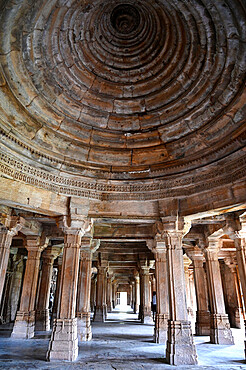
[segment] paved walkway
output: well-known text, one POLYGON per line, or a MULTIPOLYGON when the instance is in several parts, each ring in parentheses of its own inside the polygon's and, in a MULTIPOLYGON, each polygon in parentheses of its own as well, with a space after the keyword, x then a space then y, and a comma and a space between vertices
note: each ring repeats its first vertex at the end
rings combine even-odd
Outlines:
POLYGON ((244 330, 233 329, 233 333, 236 342, 236 346, 225 346, 209 344, 209 337, 195 337, 199 362, 199 366, 184 366, 174 367, 165 363, 164 346, 156 344, 152 341, 154 325, 142 325, 137 319, 137 315, 130 313, 116 311, 108 315, 108 320, 104 323, 93 323, 93 341, 79 344, 79 355, 78 360, 72 363, 66 362, 54 362, 50 363, 45 361, 45 357, 48 345, 49 337, 48 333, 42 332, 37 333, 34 339, 26 340, 14 340, 9 337, 10 332, 4 326, 0 326, 0 368, 13 369, 89 369, 97 370, 112 369, 122 370, 134 369, 146 369, 150 370, 161 369, 203 369, 210 370, 214 369, 218 370, 227 369, 246 369, 246 364, 244 360, 244 330))

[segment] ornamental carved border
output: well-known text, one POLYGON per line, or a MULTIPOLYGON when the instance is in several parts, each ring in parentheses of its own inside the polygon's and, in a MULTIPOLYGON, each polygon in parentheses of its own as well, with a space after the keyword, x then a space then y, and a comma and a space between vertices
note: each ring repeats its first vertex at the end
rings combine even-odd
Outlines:
POLYGON ((219 171, 217 166, 202 174, 182 175, 173 179, 165 180, 161 179, 152 183, 148 183, 148 180, 132 184, 110 184, 99 182, 86 180, 74 176, 70 174, 58 175, 52 174, 47 171, 36 168, 22 162, 20 160, 0 151, 0 173, 2 177, 6 177, 30 185, 66 196, 74 196, 91 199, 108 201, 113 200, 155 200, 173 197, 179 197, 188 196, 238 181, 246 177, 246 155, 240 157, 232 161, 228 164, 219 166, 219 171))

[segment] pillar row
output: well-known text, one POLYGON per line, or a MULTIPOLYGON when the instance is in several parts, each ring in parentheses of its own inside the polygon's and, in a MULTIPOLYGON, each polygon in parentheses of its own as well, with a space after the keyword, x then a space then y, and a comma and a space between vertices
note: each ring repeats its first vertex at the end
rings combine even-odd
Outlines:
POLYGON ((11 336, 14 338, 31 338, 34 336, 35 324, 35 302, 37 286, 39 270, 40 256, 44 246, 39 246, 40 240, 40 236, 35 236, 33 237, 28 237, 26 241, 26 248, 28 252, 28 257, 27 259, 25 272, 19 309, 17 313, 13 329, 11 336))
POLYGON ((197 246, 192 249, 188 249, 190 250, 186 252, 193 262, 194 270, 194 277, 196 296, 197 307, 196 318, 196 323, 195 327, 196 335, 210 335, 210 314, 208 306, 207 284, 206 280, 205 271, 203 267, 203 263, 205 258, 203 253, 201 249, 197 246))
POLYGON ((166 247, 165 242, 159 241, 158 243, 157 241, 154 249, 155 259, 156 288, 157 309, 155 321, 154 340, 157 343, 166 343, 167 338, 168 326, 169 313, 168 304, 168 295, 167 272, 167 251, 166 247))
POLYGON ((49 306, 49 302, 51 282, 53 269, 53 264, 55 259, 61 252, 61 248, 52 246, 54 247, 49 247, 44 250, 42 257, 42 272, 40 286, 39 295, 35 315, 36 319, 35 328, 36 331, 50 331, 49 306))
POLYGON ((92 258, 92 254, 90 246, 90 240, 89 242, 82 243, 80 250, 80 257, 79 280, 78 284, 77 307, 77 314, 76 312, 77 319, 78 333, 78 337, 80 341, 89 341, 92 339, 92 335, 90 317, 90 304, 91 282, 91 274, 92 258))
POLYGON ((205 254, 207 266, 207 272, 209 291, 211 311, 210 324, 210 339, 211 343, 218 344, 234 344, 234 341, 230 327, 228 316, 226 313, 225 308, 224 300, 222 283, 219 263, 218 258, 218 253, 220 246, 219 241, 212 238, 208 238, 208 246, 205 247, 205 254))

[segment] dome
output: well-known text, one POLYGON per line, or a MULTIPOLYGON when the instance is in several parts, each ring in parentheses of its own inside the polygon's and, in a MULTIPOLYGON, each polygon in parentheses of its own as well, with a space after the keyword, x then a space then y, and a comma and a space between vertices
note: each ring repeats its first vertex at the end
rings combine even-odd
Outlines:
POLYGON ((245 164, 245 78, 246 50, 245 9, 240 1, 227 0, 215 3, 206 0, 202 2, 141 0, 76 1, 71 0, 27 2, 23 0, 4 9, 1 19, 1 72, 0 125, 3 141, 1 153, 2 171, 13 171, 16 180, 22 181, 60 193, 105 200, 138 199, 160 199, 172 196, 182 196, 230 183, 243 177, 245 164))

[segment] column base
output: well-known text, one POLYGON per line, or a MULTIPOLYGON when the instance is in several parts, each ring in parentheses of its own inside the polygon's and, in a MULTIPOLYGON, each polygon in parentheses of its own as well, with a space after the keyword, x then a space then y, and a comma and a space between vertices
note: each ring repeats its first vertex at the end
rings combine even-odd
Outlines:
POLYGON ((198 311, 196 312, 196 316, 195 331, 196 335, 201 336, 210 335, 210 312, 208 311, 198 311))
POLYGON ((139 305, 135 303, 134 306, 134 314, 139 313, 139 305))
POLYGON ((104 322, 106 319, 106 310, 104 309, 107 309, 106 306, 100 307, 102 306, 96 306, 93 319, 94 322, 104 322))
POLYGON ((166 343, 167 338, 168 326, 168 314, 156 314, 155 322, 154 337, 154 342, 157 343, 161 344, 162 343, 166 343))
POLYGON ((141 323, 148 324, 153 324, 153 320, 152 313, 151 311, 144 311, 143 313, 142 311, 141 322, 141 323))
POLYGON ((166 353, 167 361, 170 365, 194 365, 198 363, 197 358, 196 350, 195 346, 193 342, 193 338, 191 328, 191 323, 188 321, 174 321, 168 320, 168 336, 166 353))
POLYGON ((239 328, 240 330, 241 326, 241 318, 240 309, 238 308, 234 309, 236 310, 232 310, 228 312, 229 320, 232 328, 239 328))
POLYGON ((53 325, 52 333, 47 354, 47 361, 57 360, 61 360, 74 361, 78 356, 78 348, 77 325, 77 318, 73 319, 55 319, 53 325))
POLYGON ((111 303, 108 302, 107 305, 107 313, 108 313, 112 312, 113 308, 111 303))
POLYGON ((35 316, 35 331, 49 331, 50 329, 49 308, 44 310, 37 310, 35 316))
POLYGON ((34 337, 35 325, 35 311, 25 312, 18 311, 16 317, 11 337, 17 339, 30 339, 30 338, 34 337))
POLYGON ((216 344, 222 344, 220 345, 226 344, 234 344, 234 340, 230 327, 228 316, 227 314, 211 314, 211 320, 210 339, 211 343, 216 344))
POLYGON ((90 312, 80 312, 82 313, 77 313, 77 326, 78 340, 81 341, 89 341, 92 339, 92 335, 90 319, 90 312))

